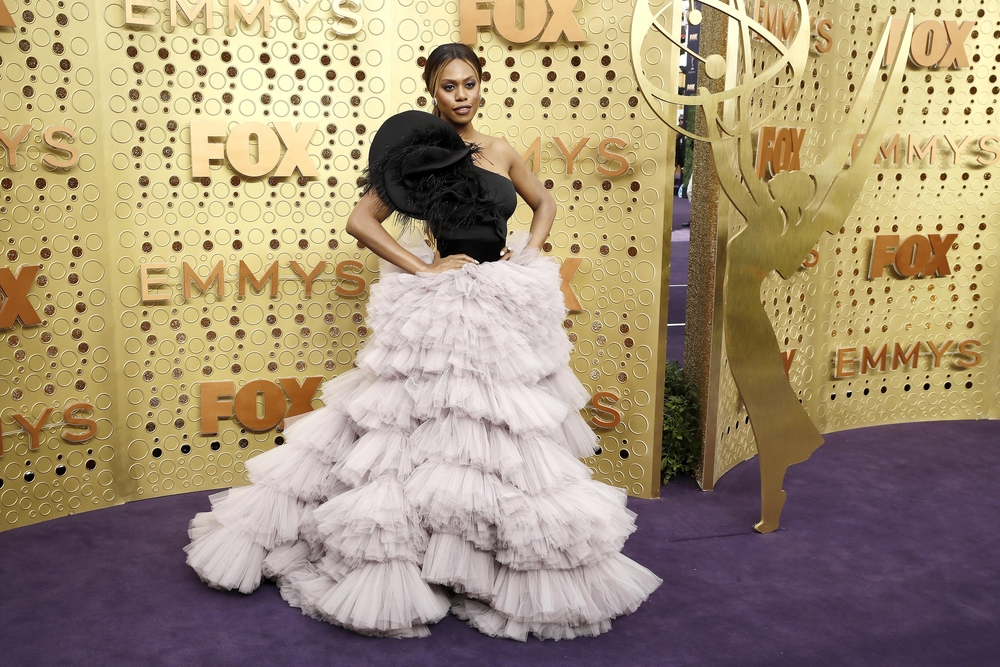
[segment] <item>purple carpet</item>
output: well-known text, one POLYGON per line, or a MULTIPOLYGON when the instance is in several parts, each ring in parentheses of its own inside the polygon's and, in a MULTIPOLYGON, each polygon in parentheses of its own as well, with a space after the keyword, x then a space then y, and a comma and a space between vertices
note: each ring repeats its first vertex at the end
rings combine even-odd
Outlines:
POLYGON ((420 640, 371 639, 307 618, 285 604, 271 584, 248 596, 207 589, 184 563, 187 521, 209 504, 205 493, 142 501, 0 533, 0 665, 184 666, 325 665, 586 665, 811 666, 820 665, 981 666, 1000 662, 1000 500, 995 481, 1000 471, 1000 422, 962 422, 879 427, 831 435, 810 460, 791 469, 786 485, 789 496, 780 531, 764 536, 751 532, 758 510, 756 461, 744 463, 723 478, 714 493, 701 493, 690 479, 669 484, 659 501, 629 501, 638 514, 639 531, 627 542, 625 553, 659 573, 665 584, 635 614, 615 621, 612 631, 598 638, 551 642, 492 640, 450 617, 432 628, 432 637, 420 640))

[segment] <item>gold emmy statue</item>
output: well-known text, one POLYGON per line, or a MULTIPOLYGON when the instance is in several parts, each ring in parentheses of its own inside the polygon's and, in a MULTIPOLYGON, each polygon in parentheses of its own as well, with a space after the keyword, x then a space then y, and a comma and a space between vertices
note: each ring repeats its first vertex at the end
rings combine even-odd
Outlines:
MULTIPOLYGON (((887 20, 878 45, 848 113, 825 154, 810 167, 777 173, 769 179, 759 176, 754 162, 753 135, 798 89, 809 50, 808 11, 805 0, 797 0, 798 27, 788 46, 749 14, 752 9, 739 0, 730 5, 716 0, 703 0, 702 5, 723 14, 729 26, 726 54, 693 54, 676 37, 681 7, 673 2, 654 14, 646 2, 638 1, 631 36, 633 63, 644 97, 659 117, 676 131, 709 142, 722 191, 747 223, 728 240, 723 295, 723 328, 729 366, 745 406, 756 442, 761 476, 761 519, 754 528, 763 534, 777 529, 785 498, 782 481, 789 466, 806 460, 824 440, 789 384, 776 336, 761 301, 761 285, 773 270, 786 280, 800 267, 823 233, 837 233, 851 210, 872 167, 896 100, 904 71, 912 30, 912 15, 908 19, 886 77, 879 71, 890 42, 890 24, 887 20), (652 31, 700 61, 708 79, 724 79, 723 89, 716 93, 701 85, 698 95, 685 97, 654 82, 643 68, 643 44, 652 31), (676 125, 676 107, 694 104, 704 115, 705 134, 699 137, 676 125), (776 53, 755 69, 751 50, 768 44, 776 53), (768 93, 779 98, 768 113, 759 113, 760 98, 768 93), (855 146, 856 136, 865 137, 855 146)), ((700 22, 700 12, 689 19, 700 22)))

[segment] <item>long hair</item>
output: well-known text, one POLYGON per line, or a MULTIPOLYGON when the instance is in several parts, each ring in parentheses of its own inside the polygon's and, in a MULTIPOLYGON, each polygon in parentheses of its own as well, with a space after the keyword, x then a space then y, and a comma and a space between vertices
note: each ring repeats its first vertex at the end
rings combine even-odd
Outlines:
MULTIPOLYGON (((428 56, 424 69, 423 78, 428 91, 433 98, 444 69, 453 60, 462 60, 472 66, 480 83, 483 77, 482 65, 472 48, 464 44, 456 43, 449 43, 436 46, 428 56)), ((432 110, 433 114, 440 117, 438 106, 433 105, 432 110)))

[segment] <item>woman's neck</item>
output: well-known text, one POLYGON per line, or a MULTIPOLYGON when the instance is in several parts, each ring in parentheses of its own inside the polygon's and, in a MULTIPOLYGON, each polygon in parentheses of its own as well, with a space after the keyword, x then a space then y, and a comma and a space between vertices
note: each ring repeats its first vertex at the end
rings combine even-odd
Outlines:
POLYGON ((466 143, 472 142, 478 133, 477 133, 471 121, 460 125, 451 124, 453 128, 466 143))

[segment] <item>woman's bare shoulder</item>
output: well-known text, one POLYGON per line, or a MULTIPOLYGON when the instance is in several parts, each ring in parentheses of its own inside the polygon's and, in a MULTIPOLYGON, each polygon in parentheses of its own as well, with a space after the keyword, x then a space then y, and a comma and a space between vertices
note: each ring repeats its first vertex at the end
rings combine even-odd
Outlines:
POLYGON ((503 135, 491 135, 481 134, 482 140, 481 144, 485 150, 494 150, 508 152, 516 152, 510 141, 503 135))
POLYGON ((515 160, 520 159, 515 149, 508 139, 502 135, 490 135, 482 134, 479 143, 482 150, 483 157, 497 166, 497 171, 508 172, 515 160))

